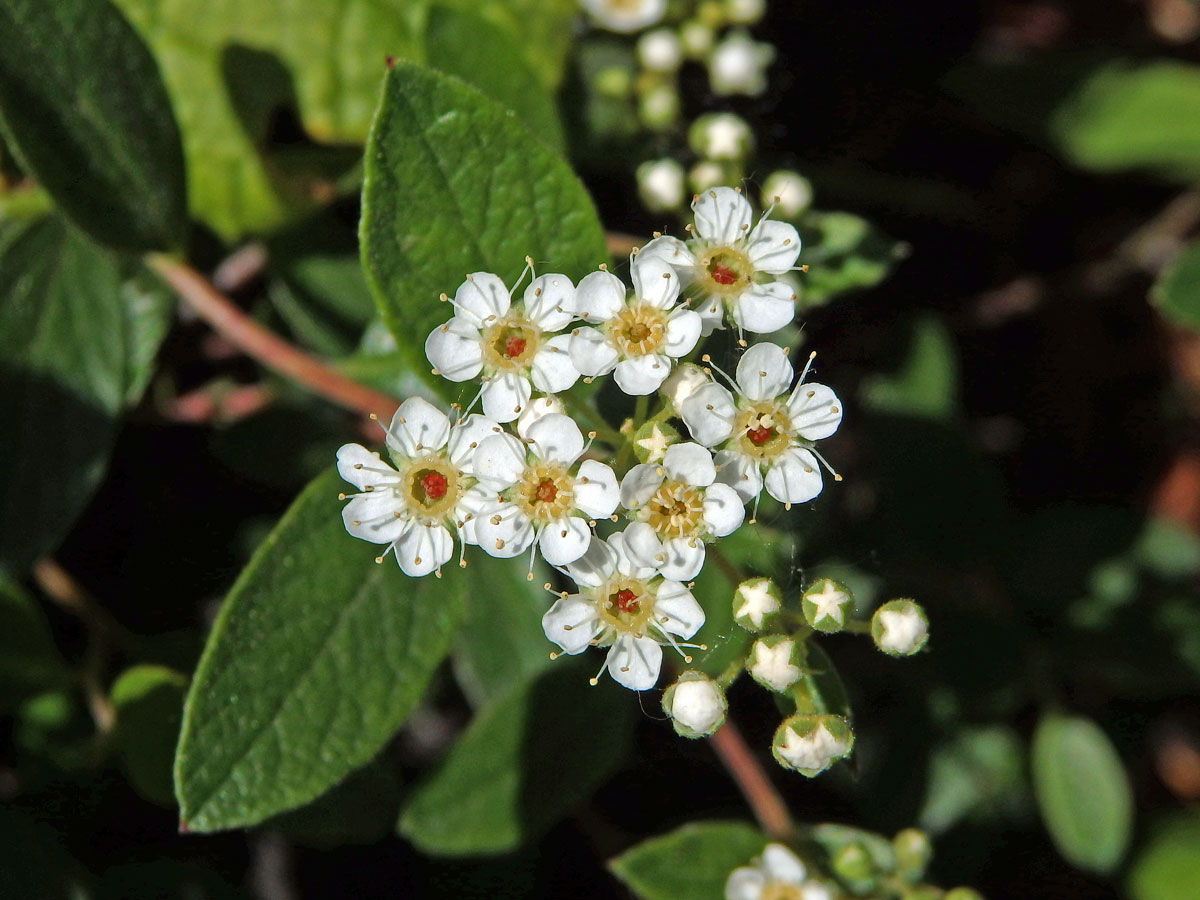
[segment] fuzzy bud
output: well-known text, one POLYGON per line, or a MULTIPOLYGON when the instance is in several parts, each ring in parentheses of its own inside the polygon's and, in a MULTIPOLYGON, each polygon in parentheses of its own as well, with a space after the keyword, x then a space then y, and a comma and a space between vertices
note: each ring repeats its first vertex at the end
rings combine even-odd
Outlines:
POLYGON ((811 205, 813 198, 813 189, 810 181, 798 173, 790 170, 778 170, 768 175, 763 185, 761 196, 763 207, 768 208, 774 204, 776 210, 782 218, 791 219, 806 211, 811 205))
POLYGON ((853 732, 847 720, 840 716, 800 714, 790 717, 782 722, 776 731, 772 744, 772 752, 780 766, 797 771, 809 777, 817 775, 838 760, 848 756, 853 748, 854 738, 853 732))
POLYGON ((816 630, 828 633, 838 632, 844 628, 848 617, 854 608, 854 598, 848 588, 832 579, 825 578, 816 580, 804 593, 802 600, 803 613, 808 624, 816 630))
POLYGON ((928 620, 921 606, 909 599, 896 599, 886 603, 875 611, 871 624, 871 633, 877 647, 886 654, 894 656, 909 656, 921 650, 928 641, 928 620))
POLYGON ((701 672, 689 671, 682 674, 677 681, 665 691, 662 702, 662 709, 671 719, 676 732, 681 736, 689 738, 698 738, 712 735, 724 722, 727 709, 727 702, 722 687, 701 672))
POLYGON ((772 625, 781 609, 782 596, 778 588, 769 578, 753 578, 742 582, 735 590, 733 600, 733 616, 738 625, 751 632, 760 632, 772 625))
POLYGON ((664 27, 647 31, 638 39, 636 49, 639 61, 644 68, 651 71, 667 73, 673 72, 680 67, 683 57, 683 49, 678 34, 672 29, 664 27))
POLYGON ((688 136, 689 144, 695 153, 704 158, 717 161, 740 161, 746 159, 752 151, 754 144, 753 132, 745 120, 733 113, 708 113, 697 118, 689 129, 688 136))
POLYGON ((675 160, 667 158, 642 162, 635 171, 639 196, 644 206, 651 212, 660 212, 677 210, 683 206, 685 198, 685 173, 683 167, 675 160))
POLYGON ((804 646, 790 637, 776 634, 764 636, 755 641, 747 658, 746 667, 750 675, 760 684, 770 690, 781 693, 786 691, 800 679, 804 673, 804 646))
POLYGON ((898 872, 906 881, 915 882, 922 878, 932 857, 932 845, 926 833, 914 828, 908 828, 897 833, 892 840, 898 872))

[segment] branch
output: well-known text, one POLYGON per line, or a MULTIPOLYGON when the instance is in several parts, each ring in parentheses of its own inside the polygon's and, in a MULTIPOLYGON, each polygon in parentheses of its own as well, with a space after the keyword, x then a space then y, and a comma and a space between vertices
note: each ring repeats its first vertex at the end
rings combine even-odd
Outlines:
POLYGON ((708 739, 719 759, 737 785, 743 796, 751 808, 761 828, 773 839, 783 841, 790 837, 794 829, 794 824, 782 798, 769 779, 732 720, 727 719, 724 725, 708 739))

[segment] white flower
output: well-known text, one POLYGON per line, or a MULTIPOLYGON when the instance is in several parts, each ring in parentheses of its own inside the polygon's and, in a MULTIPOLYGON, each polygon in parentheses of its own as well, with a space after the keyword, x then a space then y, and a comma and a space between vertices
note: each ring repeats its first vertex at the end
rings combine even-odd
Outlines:
POLYGON ((735 621, 744 628, 753 631, 760 631, 775 618, 781 608, 781 595, 777 586, 770 579, 764 578, 744 580, 735 591, 733 609, 735 621))
POLYGON ((875 611, 871 626, 871 633, 878 648, 889 655, 906 656, 914 654, 923 648, 928 640, 929 633, 928 620, 922 608, 911 600, 902 599, 889 601, 875 611))
POLYGON ((811 777, 825 770, 836 761, 848 755, 853 747, 853 734, 847 721, 839 715, 793 715, 780 724, 774 737, 772 746, 773 754, 780 764, 811 777))
POLYGON ((791 270, 800 251, 800 237, 793 225, 763 217, 751 228, 753 212, 749 202, 739 192, 727 187, 717 187, 699 194, 692 203, 695 219, 692 238, 685 242, 666 235, 655 238, 642 249, 638 258, 656 258, 669 262, 703 302, 697 309, 703 318, 705 336, 718 327, 727 315, 741 332, 771 333, 789 324, 794 318, 796 295, 792 286, 775 278, 791 270))
POLYGON ((756 681, 771 690, 782 693, 800 680, 804 672, 796 663, 799 654, 797 642, 783 635, 770 635, 755 641, 747 662, 747 670, 756 681))
POLYGON ((705 623, 704 611, 683 583, 663 578, 657 568, 638 565, 628 554, 623 535, 619 533, 604 541, 594 537, 586 554, 565 569, 579 588, 579 593, 562 595, 541 619, 546 636, 570 655, 580 654, 590 646, 610 647, 604 666, 616 682, 635 691, 653 688, 660 672, 663 642, 680 649, 674 637, 689 639, 705 623))
POLYGON ((761 95, 767 88, 766 69, 774 59, 775 53, 772 45, 755 41, 745 31, 737 31, 724 39, 714 48, 708 59, 709 82, 713 93, 718 96, 741 95, 756 97, 761 95))
POLYGON ((772 842, 766 846, 756 865, 736 868, 729 876, 725 888, 725 900, 832 900, 832 894, 829 889, 819 882, 808 879, 805 864, 785 846, 772 842))
POLYGON ((790 170, 778 170, 768 175, 762 187, 761 200, 764 208, 770 208, 773 204, 785 218, 794 218, 809 208, 813 199, 813 189, 810 181, 798 173, 790 170))
POLYGON ((685 174, 681 165, 673 159, 665 158, 656 160, 649 160, 639 165, 636 171, 636 179, 640 198, 644 206, 652 212, 672 211, 681 207, 684 200, 684 184, 685 174))
POLYGON ((588 520, 612 515, 619 498, 616 476, 608 465, 590 459, 574 465, 586 446, 578 425, 566 415, 550 413, 529 425, 521 438, 507 433, 492 434, 481 441, 472 461, 480 484, 493 492, 477 514, 475 529, 477 541, 482 550, 493 556, 506 559, 523 553, 536 541, 543 557, 552 565, 564 565, 579 559, 587 549, 592 536, 588 520))
POLYGON ((565 275, 549 274, 535 278, 525 290, 522 302, 514 304, 503 281, 492 273, 477 272, 467 276, 452 301, 456 313, 448 322, 433 330, 426 341, 425 352, 436 373, 457 383, 483 375, 482 399, 484 414, 500 423, 515 420, 531 400, 531 384, 541 392, 554 393, 571 387, 579 377, 568 353, 569 335, 547 336, 566 327, 572 318, 574 287, 565 275))
POLYGON ((636 47, 638 58, 643 68, 651 71, 669 73, 678 69, 682 62, 683 50, 677 31, 664 27, 648 31, 639 37, 636 47))
POLYGON ((785 350, 772 343, 758 343, 743 353, 736 370, 737 399, 724 387, 713 382, 699 388, 683 402, 680 414, 695 440, 710 448, 720 448, 715 456, 719 480, 734 487, 745 501, 757 496, 764 485, 771 496, 785 504, 805 502, 821 492, 820 455, 815 451, 814 442, 835 433, 842 417, 840 401, 828 386, 804 382, 807 368, 788 395, 794 372, 785 350))
POLYGON ((724 722, 728 705, 721 685, 699 672, 689 671, 683 673, 675 683, 664 692, 662 707, 665 713, 671 717, 676 732, 682 736, 696 738, 713 734, 724 722))
POLYGON ((702 569, 705 557, 705 541, 730 534, 742 524, 745 514, 743 502, 733 487, 716 482, 716 470, 711 453, 695 442, 673 444, 665 450, 661 464, 641 464, 630 469, 621 482, 621 503, 635 520, 624 532, 627 552, 641 565, 658 567, 666 578, 688 582, 702 569))
POLYGON ((574 367, 585 376, 598 376, 612 372, 619 387, 627 394, 644 395, 656 391, 670 372, 674 360, 692 350, 700 336, 701 320, 695 312, 675 305, 681 285, 671 265, 657 259, 642 260, 636 256, 630 265, 634 291, 627 299, 625 283, 607 271, 593 272, 582 279, 576 292, 575 313, 587 323, 596 323, 599 327, 579 327, 571 333, 569 351, 574 367))
POLYGON ((582 6, 592 17, 597 26, 614 32, 625 33, 637 31, 658 22, 662 17, 666 9, 666 0, 580 0, 582 6))
POLYGON ((346 530, 355 537, 385 545, 395 553, 400 568, 409 576, 422 576, 440 569, 453 555, 453 540, 449 527, 456 529, 461 544, 474 543, 475 513, 488 498, 488 493, 474 483, 471 456, 484 436, 500 430, 496 422, 477 414, 452 427, 447 416, 422 398, 411 398, 400 405, 388 427, 386 443, 398 468, 392 468, 376 454, 357 444, 344 444, 337 453, 339 475, 359 489, 342 510, 346 530))

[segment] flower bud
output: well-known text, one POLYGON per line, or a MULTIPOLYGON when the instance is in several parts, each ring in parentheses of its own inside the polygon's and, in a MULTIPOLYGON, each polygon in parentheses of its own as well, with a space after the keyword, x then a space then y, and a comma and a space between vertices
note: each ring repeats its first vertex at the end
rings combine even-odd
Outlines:
POLYGON ((773 755, 782 766, 812 777, 827 769, 832 763, 849 755, 853 747, 854 737, 851 727, 845 718, 834 715, 821 715, 799 714, 790 717, 782 722, 776 731, 772 744, 773 755))
POLYGON ((706 56, 711 50, 715 40, 713 28, 699 20, 689 20, 680 27, 679 35, 683 51, 688 58, 698 60, 706 56))
POLYGON ((742 582, 735 590, 733 600, 733 613, 736 623, 746 630, 753 632, 761 632, 775 621, 781 608, 781 594, 774 582, 767 578, 753 578, 742 582))
POLYGON ((713 29, 722 28, 726 23, 726 17, 723 5, 719 0, 702 0, 696 11, 697 18, 713 29))
POLYGON ((854 598, 848 588, 832 579, 825 578, 816 580, 804 593, 802 599, 803 613, 808 624, 816 630, 828 633, 840 631, 845 626, 847 617, 854 610, 854 598))
POLYGON ((697 155, 712 160, 743 160, 751 153, 754 143, 753 132, 745 120, 733 113, 709 113, 696 118, 688 132, 689 145, 697 155))
POLYGON ((851 841, 838 847, 831 856, 831 867, 835 875, 858 893, 867 893, 875 887, 878 877, 874 859, 861 842, 851 841))
POLYGON ((725 0, 725 16, 730 23, 750 25, 755 24, 761 20, 766 10, 766 0, 725 0))
POLYGON ((750 675, 760 684, 770 690, 782 693, 799 681, 803 674, 804 652, 803 645, 789 636, 775 634, 765 636, 755 641, 747 658, 746 667, 750 675))
POLYGON ((707 60, 710 88, 716 96, 740 95, 754 97, 762 95, 767 87, 766 69, 775 58, 775 50, 771 45, 753 40, 748 34, 739 31, 722 40, 712 51, 707 60))
POLYGON ((685 173, 681 165, 673 159, 665 158, 643 162, 636 170, 636 178, 639 196, 644 206, 651 212, 662 212, 676 210, 683 206, 685 198, 685 173))
POLYGON ((713 161, 701 161, 694 165, 688 173, 688 182, 691 189, 696 193, 701 193, 714 187, 720 186, 739 180, 730 177, 727 167, 713 161))
POLYGON ((679 96, 675 87, 668 83, 660 83, 649 88, 639 97, 638 110, 639 121, 649 130, 660 131, 671 127, 678 118, 680 110, 679 96))
POLYGON ((983 895, 971 888, 963 886, 959 886, 952 889, 945 893, 942 900, 984 900, 983 895))
POLYGON ((949 896, 935 886, 926 884, 922 884, 906 890, 901 896, 902 900, 945 900, 949 896))
POLYGON ((902 878, 911 882, 920 881, 932 857, 932 845, 925 833, 915 828, 908 828, 897 833, 891 840, 896 859, 897 869, 902 878))
POLYGON ((678 411, 684 401, 697 389, 711 380, 701 367, 691 363, 684 363, 674 367, 663 383, 660 389, 660 395, 671 404, 674 410, 678 411))
POLYGON ((909 599, 896 599, 886 603, 875 611, 871 624, 871 633, 877 647, 886 654, 894 656, 909 656, 921 650, 928 640, 928 620, 921 606, 909 599))
POLYGON ((653 71, 667 73, 674 72, 682 64, 683 50, 678 34, 672 28, 662 27, 645 32, 637 41, 636 50, 639 61, 644 68, 653 71))
POLYGON ((662 699, 662 708, 671 719, 676 732, 681 736, 689 738, 700 738, 712 734, 724 723, 727 705, 723 689, 719 684, 700 672, 690 671, 683 673, 676 682, 667 689, 662 699))
POLYGON ((635 455, 640 463, 654 463, 661 462, 667 449, 670 445, 678 442, 680 438, 678 430, 670 424, 651 421, 644 424, 635 432, 632 439, 635 455))
POLYGON ((778 170, 768 175, 763 185, 761 196, 763 207, 768 208, 773 204, 781 216, 786 219, 792 219, 804 212, 810 207, 813 199, 813 191, 811 182, 798 173, 790 170, 778 170))
POLYGON ((630 69, 622 65, 609 65, 597 70, 593 76, 592 84, 596 92, 602 96, 614 99, 623 99, 631 94, 634 82, 633 74, 630 69))

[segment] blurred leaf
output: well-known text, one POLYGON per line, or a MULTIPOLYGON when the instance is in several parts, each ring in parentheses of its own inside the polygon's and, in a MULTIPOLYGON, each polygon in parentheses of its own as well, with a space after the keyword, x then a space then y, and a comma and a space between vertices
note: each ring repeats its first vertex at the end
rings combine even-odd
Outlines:
POLYGON ((166 858, 110 866, 105 869, 96 888, 95 900, 250 900, 255 895, 243 891, 224 881, 211 864, 203 860, 178 860, 166 858))
POLYGON ((1158 277, 1151 290, 1151 298, 1167 319, 1179 326, 1200 332, 1200 242, 1193 242, 1183 249, 1158 277))
POLYGON ((40 609, 24 590, 0 571, 0 713, 7 712, 20 702, 37 693, 66 685, 70 678, 70 674, 52 639, 50 629, 40 609))
POLYGON ((822 304, 845 292, 870 288, 883 280, 895 264, 909 254, 907 246, 885 236, 864 219, 846 212, 811 212, 800 225, 803 247, 798 264, 807 264, 811 269, 801 277, 801 304, 810 306, 822 304))
POLYGON ((5 51, 0 57, 0 120, 7 140, 17 149, 22 163, 46 187, 64 213, 100 243, 132 251, 173 249, 182 242, 186 220, 186 184, 180 135, 154 58, 116 8, 107 0, 0 0, 0 31, 5 37, 5 51))
POLYGON ((1142 567, 1163 579, 1175 581, 1186 579, 1200 572, 1200 539, 1188 529, 1166 518, 1149 518, 1132 551, 1132 557, 1142 567))
POLYGON ((1035 793, 1043 820, 1056 846, 1065 859, 1082 869, 1103 874, 1115 868, 1124 856, 1130 837, 1133 821, 1132 793, 1122 762, 1104 732, 1092 720, 1082 717, 1050 714, 1043 717, 1034 734, 1031 751, 1031 769, 1035 793))
POLYGON ((283 832, 290 841, 323 849, 352 844, 368 844, 377 842, 392 831, 401 802, 401 789, 399 777, 389 765, 376 760, 349 776, 313 802, 269 820, 264 827, 283 832))
MULTIPOLYGON (((575 44, 572 24, 579 12, 578 0, 439 0, 447 5, 466 9, 520 40, 526 63, 537 75, 544 91, 554 90, 561 80, 567 55, 575 44)), ((431 51, 428 62, 438 67, 439 59, 431 51)), ((520 113, 522 107, 512 107, 520 113)))
POLYGON ((950 335, 940 320, 926 315, 915 323, 907 356, 900 370, 893 375, 870 374, 863 380, 860 395, 863 403, 876 411, 946 421, 952 418, 956 409, 959 379, 956 349, 950 335))
POLYGON ((414 366, 424 366, 422 347, 426 334, 450 316, 437 297, 442 291, 453 293, 468 271, 493 271, 512 286, 529 254, 546 270, 564 273, 575 280, 607 258, 603 234, 590 199, 570 169, 499 106, 453 77, 402 62, 389 71, 366 151, 361 242, 364 268, 383 317, 414 366))
POLYGON ((498 560, 478 553, 463 573, 466 577, 466 617, 456 642, 453 658, 455 675, 464 693, 474 706, 508 692, 513 686, 530 680, 551 664, 549 652, 553 649, 541 626, 541 618, 553 600, 544 588, 549 573, 543 565, 534 570, 534 581, 528 581, 520 561, 498 560))
POLYGON ((6 474, 0 486, 0 557, 18 571, 59 543, 102 477, 114 435, 116 414, 140 395, 149 377, 154 356, 167 328, 172 302, 165 290, 137 264, 99 248, 55 217, 23 225, 0 225, 0 419, 4 424, 4 440, 0 442, 0 467, 6 474), (55 477, 45 477, 49 460, 55 477))
POLYGON ((331 466, 300 495, 243 572, 224 603, 189 692, 174 774, 185 829, 206 831, 245 826, 312 800, 372 757, 406 719, 447 650, 462 613, 461 584, 452 580, 406 578, 390 560, 377 566, 371 562, 377 550, 345 534, 336 497, 342 484, 331 466))
POLYGON ((644 841, 609 862, 609 868, 618 879, 644 900, 717 900, 725 896, 725 883, 734 868, 750 865, 762 852, 768 841, 761 832, 749 825, 738 822, 698 822, 686 825, 670 833, 644 841))
POLYGON ((984 726, 966 729, 935 749, 929 762, 929 775, 923 804, 917 819, 920 827, 935 836, 943 833, 967 816, 1013 818, 1024 813, 1030 806, 1031 796, 1024 765, 1025 749, 1023 742, 1010 728, 1002 726, 984 726))
POLYGON ((1148 841, 1140 850, 1131 865, 1127 880, 1127 889, 1132 900, 1194 900, 1200 880, 1200 816, 1193 811, 1173 814, 1155 827, 1148 841))
POLYGON ((1152 169, 1188 182, 1200 177, 1200 117, 1192 114, 1200 105, 1200 67, 1176 61, 1159 60, 1143 64, 1119 61, 1107 63, 1086 77, 1058 107, 1049 121, 1050 133, 1068 159, 1083 168, 1107 173, 1127 169, 1152 169))
POLYGON ((109 694, 117 715, 116 722, 115 745, 133 787, 141 796, 159 805, 173 807, 172 762, 178 738, 187 678, 175 671, 158 665, 136 665, 124 671, 113 684, 109 694))
MULTIPOLYGON (((870 868, 880 872, 892 872, 896 867, 896 860, 893 845, 889 840, 876 833, 840 824, 820 823, 807 830, 806 839, 820 848, 830 860, 836 856, 839 850, 848 846, 860 847, 868 856, 871 862, 870 868)), ((864 882, 863 887, 868 889, 873 882, 864 882)))
POLYGON ((590 686, 585 665, 564 662, 534 681, 518 685, 483 708, 454 745, 438 769, 415 789, 401 815, 397 829, 424 853, 459 856, 508 852, 536 837, 586 798, 610 777, 628 750, 638 706, 629 692, 613 684, 590 686))

